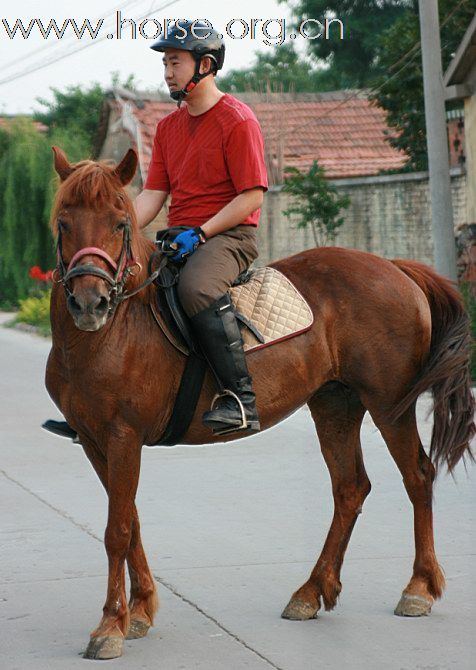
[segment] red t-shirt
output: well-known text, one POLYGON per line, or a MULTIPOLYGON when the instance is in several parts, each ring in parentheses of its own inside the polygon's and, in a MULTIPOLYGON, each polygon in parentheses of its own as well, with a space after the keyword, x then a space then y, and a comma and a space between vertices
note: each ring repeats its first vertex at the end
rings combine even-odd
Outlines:
MULTIPOLYGON (((243 191, 260 186, 266 191, 268 185, 261 128, 252 110, 247 105, 226 93, 210 110, 198 116, 191 116, 186 107, 182 107, 167 116, 158 123, 145 189, 167 191, 172 195, 168 218, 168 226, 183 225, 195 227, 203 224, 243 191)), ((260 209, 256 209, 242 223, 258 225, 260 209)))

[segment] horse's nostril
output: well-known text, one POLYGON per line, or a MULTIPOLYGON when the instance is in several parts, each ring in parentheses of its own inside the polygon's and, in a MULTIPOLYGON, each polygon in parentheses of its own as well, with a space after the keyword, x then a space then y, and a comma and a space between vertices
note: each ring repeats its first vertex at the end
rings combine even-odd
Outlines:
POLYGON ((82 312, 82 308, 81 306, 76 299, 74 295, 70 295, 67 300, 68 304, 68 308, 69 308, 71 312, 78 313, 78 314, 82 312))
POLYGON ((109 306, 109 299, 105 296, 99 296, 96 294, 92 295, 79 293, 78 295, 70 295, 68 298, 68 307, 71 313, 78 316, 85 314, 94 315, 97 317, 103 317, 108 312, 109 306))
POLYGON ((98 301, 94 308, 94 312, 97 313, 103 314, 108 311, 109 305, 109 301, 106 297, 102 296, 98 301))

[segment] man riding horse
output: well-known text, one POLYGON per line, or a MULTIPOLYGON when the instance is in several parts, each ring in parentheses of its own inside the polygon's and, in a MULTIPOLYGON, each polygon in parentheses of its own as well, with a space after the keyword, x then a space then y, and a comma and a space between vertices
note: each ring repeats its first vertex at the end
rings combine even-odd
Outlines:
MULTIPOLYGON (((168 227, 186 226, 173 240, 176 250, 172 260, 181 266, 178 284, 178 295, 203 352, 216 378, 220 392, 218 400, 203 416, 203 422, 217 434, 234 430, 258 431, 260 427, 252 383, 245 358, 240 330, 235 317, 228 290, 239 274, 247 269, 257 256, 256 229, 267 181, 262 134, 258 121, 249 107, 229 94, 225 94, 216 87, 215 74, 223 67, 225 48, 221 35, 202 22, 180 21, 152 45, 151 49, 163 53, 164 75, 171 96, 178 104, 178 109, 158 122, 145 188, 134 201, 139 228, 145 227, 158 215, 170 193, 171 199, 168 215, 168 227)), ((65 422, 47 422, 46 427, 58 434, 74 438, 74 433, 65 422)))

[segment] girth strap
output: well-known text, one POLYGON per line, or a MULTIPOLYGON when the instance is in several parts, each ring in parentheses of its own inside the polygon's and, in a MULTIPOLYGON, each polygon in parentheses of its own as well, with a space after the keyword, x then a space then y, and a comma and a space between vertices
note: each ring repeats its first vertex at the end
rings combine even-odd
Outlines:
POLYGON ((194 334, 177 296, 177 287, 178 273, 175 265, 171 268, 166 265, 161 264, 157 281, 165 295, 167 304, 185 340, 190 352, 186 362, 170 419, 162 436, 156 446, 172 446, 178 443, 186 433, 191 422, 199 399, 207 366, 206 362, 201 353, 194 334))
POLYGON ((198 401, 200 395, 207 366, 206 361, 192 352, 188 357, 170 419, 166 428, 157 446, 172 446, 180 442, 187 430, 192 420, 198 401))

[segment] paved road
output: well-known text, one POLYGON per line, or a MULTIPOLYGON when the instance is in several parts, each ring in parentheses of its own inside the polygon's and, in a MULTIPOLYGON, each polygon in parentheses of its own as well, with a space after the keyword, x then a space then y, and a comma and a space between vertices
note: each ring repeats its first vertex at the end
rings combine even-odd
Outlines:
MULTIPOLYGON (((174 670, 297 670, 312 669, 469 670, 475 615, 475 568, 474 481, 458 466, 455 479, 442 475, 435 491, 435 525, 437 554, 447 576, 447 591, 430 616, 417 620, 394 617, 392 611, 411 572, 413 549, 411 509, 399 475, 374 425, 366 418, 362 435, 366 464, 373 488, 356 526, 342 572, 343 590, 337 609, 309 622, 287 622, 278 617, 292 592, 306 579, 323 541, 333 511, 328 474, 319 451, 309 413, 303 409, 279 427, 235 445, 145 450, 138 501, 146 549, 159 586, 161 605, 156 626, 145 640, 126 642, 123 658, 111 662, 117 667, 174 670)), ((79 655, 98 621, 105 593, 106 558, 102 541, 107 499, 80 448, 40 431, 39 424, 46 417, 58 416, 43 388, 43 372, 50 343, 33 335, 0 328, 0 424, 1 428, 0 545, 0 666, 6 670, 67 670, 88 667, 79 655)), ((420 407, 420 425, 424 440, 429 440, 430 426, 424 420, 427 398, 420 407)))

